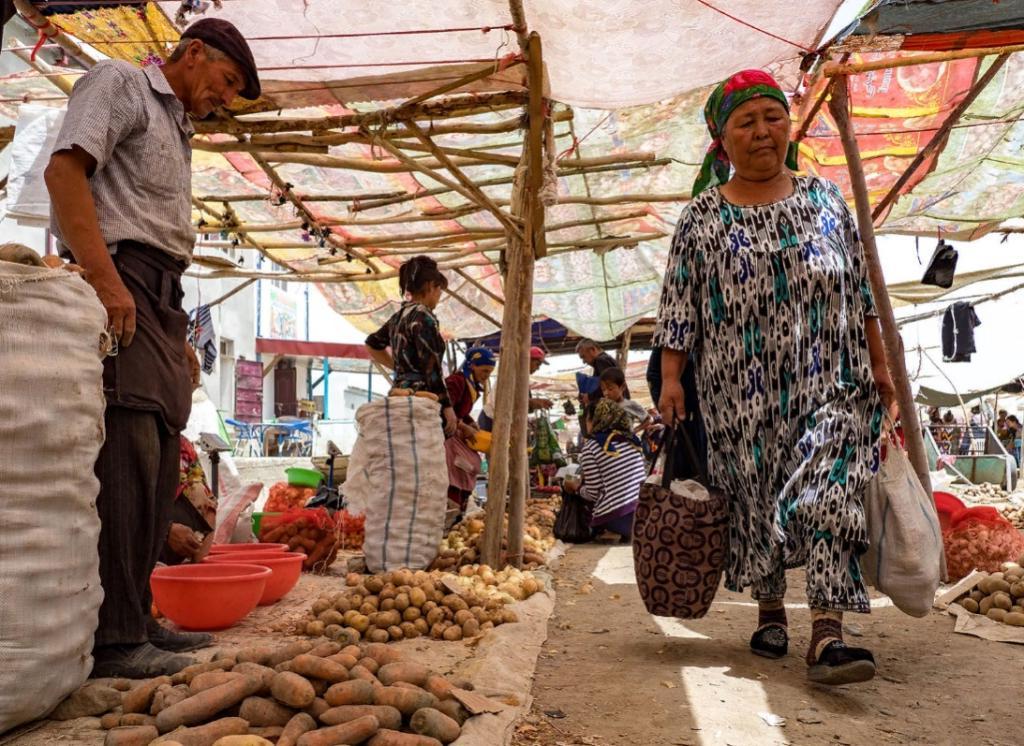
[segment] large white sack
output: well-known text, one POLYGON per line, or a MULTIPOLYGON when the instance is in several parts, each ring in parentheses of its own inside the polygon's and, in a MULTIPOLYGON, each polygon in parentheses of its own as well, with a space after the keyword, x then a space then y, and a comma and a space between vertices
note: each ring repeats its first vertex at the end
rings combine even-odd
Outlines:
POLYGON ((435 558, 442 537, 447 501, 448 476, 439 406, 437 402, 421 397, 387 397, 362 405, 356 415, 358 438, 350 460, 343 492, 352 511, 364 510, 366 515, 364 551, 368 570, 378 572, 402 568, 423 569, 435 558))
POLYGON ((92 290, 80 277, 67 272, 0 262, 0 732, 44 715, 86 680, 92 668, 92 648, 102 596, 97 548, 100 525, 96 507, 99 485, 93 471, 104 437, 101 342, 107 315, 92 290))

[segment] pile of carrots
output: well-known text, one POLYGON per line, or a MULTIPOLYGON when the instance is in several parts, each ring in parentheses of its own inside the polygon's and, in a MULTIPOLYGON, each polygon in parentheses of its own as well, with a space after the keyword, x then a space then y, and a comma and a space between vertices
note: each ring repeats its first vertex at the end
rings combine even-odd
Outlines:
POLYGON ((196 746, 262 745, 276 742, 277 746, 332 746, 342 744, 377 746, 441 746, 456 741, 470 712, 463 703, 476 707, 485 699, 417 663, 401 660, 401 654, 384 644, 342 645, 335 643, 296 642, 280 647, 255 647, 217 656, 213 661, 190 666, 172 677, 161 677, 141 683, 123 694, 121 706, 101 718, 101 725, 108 730, 105 746, 165 745, 196 746))

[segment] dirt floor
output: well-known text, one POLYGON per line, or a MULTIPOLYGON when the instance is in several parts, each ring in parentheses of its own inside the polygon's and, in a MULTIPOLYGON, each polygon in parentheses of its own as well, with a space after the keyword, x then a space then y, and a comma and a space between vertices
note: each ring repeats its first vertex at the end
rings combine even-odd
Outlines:
POLYGON ((721 591, 707 618, 685 623, 647 615, 633 580, 631 547, 590 545, 573 547, 556 574, 557 603, 536 671, 531 714, 518 726, 514 746, 759 746, 773 744, 911 744, 1008 746, 1023 742, 1014 717, 1020 710, 1020 686, 1024 679, 1024 648, 952 633, 953 618, 935 610, 923 619, 910 618, 878 598, 871 615, 847 615, 847 641, 871 648, 879 664, 878 676, 871 683, 831 689, 807 683, 804 659, 810 628, 806 606, 801 607, 802 573, 791 572, 789 599, 791 654, 781 661, 764 660, 749 653, 748 640, 756 619, 756 608, 748 597, 721 591))

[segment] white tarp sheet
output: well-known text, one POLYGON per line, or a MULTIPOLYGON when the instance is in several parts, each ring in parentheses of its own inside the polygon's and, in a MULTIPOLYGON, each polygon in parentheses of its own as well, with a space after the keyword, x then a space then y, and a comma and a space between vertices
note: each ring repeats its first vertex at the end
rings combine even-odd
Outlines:
MULTIPOLYGON (((798 58, 801 47, 813 48, 832 20, 843 0, 804 2, 797 13, 788 4, 758 0, 717 0, 712 4, 762 31, 750 28, 695 0, 647 0, 643 2, 588 2, 584 0, 524 0, 528 26, 541 34, 552 98, 571 105, 607 109, 655 102, 719 81, 738 69, 766 67, 798 58)), ((493 59, 519 50, 514 33, 469 31, 420 35, 322 38, 334 34, 495 26, 512 23, 507 0, 407 0, 391 4, 361 0, 248 0, 224 3, 222 10, 210 9, 206 14, 231 20, 247 38, 276 34, 320 36, 316 38, 251 41, 255 59, 267 80, 333 80, 414 69, 435 61, 493 59), (369 67, 378 63, 416 62, 420 65, 369 67)), ((159 3, 172 19, 180 2, 159 3)))
POLYGON ((41 105, 24 104, 19 109, 19 115, 11 148, 6 216, 14 219, 21 225, 48 227, 50 210, 49 197, 43 178, 44 171, 65 114, 65 110, 41 105))

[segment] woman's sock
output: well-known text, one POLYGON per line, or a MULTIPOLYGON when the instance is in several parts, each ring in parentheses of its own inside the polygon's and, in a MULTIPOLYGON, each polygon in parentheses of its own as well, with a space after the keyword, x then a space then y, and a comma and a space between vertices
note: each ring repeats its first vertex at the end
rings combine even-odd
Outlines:
POLYGON ((787 618, 783 600, 780 599, 776 600, 758 600, 758 629, 768 625, 778 625, 783 627, 787 627, 787 618))
POLYGON ((811 609, 812 629, 811 640, 807 655, 808 665, 813 665, 818 662, 823 651, 831 643, 836 641, 843 642, 842 625, 842 612, 827 611, 820 609, 811 609))

